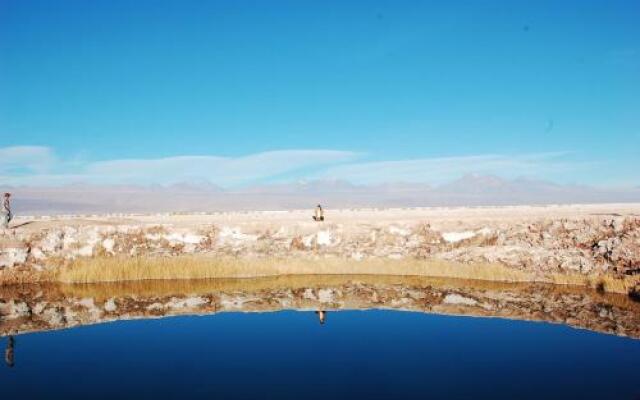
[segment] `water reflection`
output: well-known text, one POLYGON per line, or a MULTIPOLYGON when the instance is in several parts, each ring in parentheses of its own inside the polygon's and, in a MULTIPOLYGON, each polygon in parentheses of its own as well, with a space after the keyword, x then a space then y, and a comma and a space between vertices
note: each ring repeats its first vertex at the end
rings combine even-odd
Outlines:
MULTIPOLYGON (((290 276, 285 277, 254 279, 229 279, 194 281, 158 281, 81 285, 37 285, 7 286, 0 288, 0 335, 7 336, 29 332, 68 328, 117 320, 150 318, 192 314, 212 314, 228 312, 267 312, 285 310, 314 311, 321 326, 326 323, 327 312, 347 310, 386 309, 441 314, 488 316, 559 323, 600 332, 640 338, 640 304, 623 295, 607 294, 581 288, 536 284, 513 284, 416 277, 366 276, 290 276)), ((13 339, 4 354, 8 364, 13 358, 13 339)))
POLYGON ((7 347, 5 351, 5 362, 8 367, 12 368, 14 365, 14 354, 15 340, 13 336, 9 336, 7 342, 7 347))
POLYGON ((324 325, 326 317, 326 312, 321 310, 317 311, 316 310, 317 317, 318 315, 319 323, 322 325, 324 325))
POLYGON ((640 341, 550 325, 500 319, 454 317, 412 312, 381 310, 331 312, 329 325, 319 326, 317 309, 308 309, 303 312, 254 313, 234 312, 201 317, 197 316, 131 321, 25 335, 16 338, 20 353, 16 368, 0 367, 3 399, 35 399, 55 397, 64 399, 161 398, 243 399, 268 397, 281 399, 402 398, 469 399, 631 399, 637 391, 637 361, 640 354, 640 341))

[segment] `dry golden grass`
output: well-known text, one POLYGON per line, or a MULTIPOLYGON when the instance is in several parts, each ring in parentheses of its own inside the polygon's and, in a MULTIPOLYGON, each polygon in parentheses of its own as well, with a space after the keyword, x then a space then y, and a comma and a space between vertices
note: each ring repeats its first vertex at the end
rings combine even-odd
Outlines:
POLYGON ((511 282, 526 282, 532 280, 532 274, 507 268, 497 264, 460 264, 437 260, 428 260, 406 259, 402 260, 372 259, 361 261, 347 261, 336 258, 309 259, 297 258, 278 259, 272 258, 259 258, 255 259, 227 257, 219 258, 200 256, 180 256, 167 258, 162 257, 130 258, 125 257, 82 259, 60 269, 56 276, 57 281, 72 283, 110 282, 134 280, 167 279, 247 278, 286 275, 330 275, 334 274, 347 275, 378 275, 423 276, 489 280, 511 282))
POLYGON ((617 278, 610 276, 587 276, 576 274, 562 274, 558 273, 542 275, 513 269, 497 264, 459 264, 440 260, 408 259, 393 260, 385 259, 371 259, 360 261, 348 261, 337 258, 320 258, 316 259, 296 258, 279 259, 273 258, 248 258, 189 256, 171 257, 121 257, 81 259, 71 264, 60 268, 53 280, 66 283, 83 283, 158 280, 195 280, 202 279, 271 277, 305 275, 368 275, 411 276, 506 282, 541 282, 568 285, 586 286, 616 293, 628 293, 631 288, 640 282, 640 277, 636 276, 617 278))

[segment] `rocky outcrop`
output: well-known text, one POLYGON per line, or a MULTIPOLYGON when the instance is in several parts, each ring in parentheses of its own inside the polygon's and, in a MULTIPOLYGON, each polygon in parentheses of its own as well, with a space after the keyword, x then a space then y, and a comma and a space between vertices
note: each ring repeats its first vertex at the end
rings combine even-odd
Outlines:
POLYGON ((483 226, 457 231, 440 231, 434 229, 427 223, 354 226, 327 223, 310 225, 306 224, 264 228, 211 225, 198 226, 191 229, 174 227, 170 225, 101 225, 67 226, 26 233, 19 231, 0 237, 0 280, 7 282, 16 271, 40 273, 54 270, 59 266, 79 258, 125 255, 130 256, 200 254, 257 257, 316 257, 329 256, 358 261, 368 258, 385 258, 392 259, 411 258, 426 259, 431 258, 466 263, 498 263, 515 269, 545 272, 569 272, 587 274, 631 275, 640 273, 640 218, 615 218, 613 219, 543 220, 492 227, 483 226))
POLYGON ((67 328, 118 320, 161 317, 190 314, 213 314, 223 312, 267 312, 283 310, 313 311, 318 310, 331 311, 373 309, 383 309, 445 314, 508 318, 558 323, 600 332, 640 338, 640 304, 622 295, 597 293, 598 291, 540 284, 501 284, 424 278, 315 276, 304 278, 266 278, 247 280, 225 280, 178 282, 162 281, 125 284, 61 285, 36 285, 6 286, 0 288, 0 335, 18 334, 28 332, 67 328))

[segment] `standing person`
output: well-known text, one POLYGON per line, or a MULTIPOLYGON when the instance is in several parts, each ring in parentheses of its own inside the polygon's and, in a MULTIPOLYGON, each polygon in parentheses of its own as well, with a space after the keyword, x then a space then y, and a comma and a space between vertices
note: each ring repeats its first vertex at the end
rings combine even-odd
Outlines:
POLYGON ((313 218, 316 221, 324 221, 324 212, 321 206, 321 205, 318 204, 315 210, 315 212, 313 218))
POLYGON ((0 227, 4 228, 8 228, 8 223, 12 220, 13 216, 11 212, 10 201, 11 193, 4 193, 3 199, 0 208, 0 227))

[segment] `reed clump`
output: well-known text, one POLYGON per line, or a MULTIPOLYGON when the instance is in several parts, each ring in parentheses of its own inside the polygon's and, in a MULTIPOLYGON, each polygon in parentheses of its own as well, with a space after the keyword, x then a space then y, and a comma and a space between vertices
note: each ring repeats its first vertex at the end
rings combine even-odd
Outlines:
POLYGON ((100 257, 89 259, 80 259, 59 269, 55 277, 57 281, 72 283, 112 282, 157 279, 247 278, 286 275, 331 275, 335 274, 346 275, 362 274, 369 275, 423 276, 489 280, 508 282, 526 282, 532 280, 532 274, 496 264, 462 264, 439 260, 409 259, 392 260, 386 259, 370 259, 358 261, 327 257, 311 259, 307 258, 250 258, 195 256, 178 256, 174 257, 100 257))
POLYGON ((569 285, 585 286, 615 293, 629 293, 631 289, 640 283, 640 276, 629 276, 617 277, 606 275, 598 275, 592 276, 577 274, 556 273, 540 274, 510 268, 500 264, 479 263, 465 264, 435 259, 420 259, 416 258, 396 259, 371 258, 359 261, 342 259, 337 257, 307 258, 269 258, 217 257, 201 255, 183 255, 185 256, 161 257, 144 256, 136 257, 100 257, 79 259, 58 269, 52 280, 67 283, 124 282, 126 281, 202 279, 271 277, 295 275, 364 275, 417 276, 439 278, 451 278, 500 282, 539 282, 569 285))

